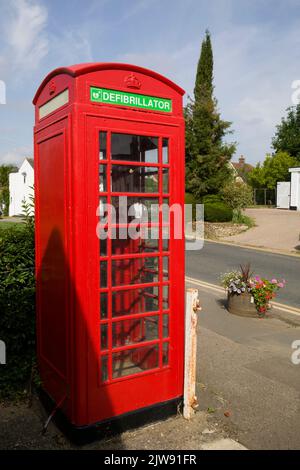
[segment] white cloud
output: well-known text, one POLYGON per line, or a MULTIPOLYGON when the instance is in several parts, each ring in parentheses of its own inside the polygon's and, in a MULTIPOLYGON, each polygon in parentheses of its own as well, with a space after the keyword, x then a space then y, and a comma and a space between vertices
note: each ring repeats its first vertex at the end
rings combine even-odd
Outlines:
POLYGON ((5 6, 0 7, 3 11, 2 18, 3 40, 2 51, 0 51, 0 62, 3 73, 8 77, 12 74, 20 73, 23 77, 26 72, 34 70, 38 68, 42 59, 48 54, 49 44, 46 30, 48 13, 46 7, 42 5, 36 0, 13 0, 5 6))
POLYGON ((59 36, 51 37, 51 42, 50 59, 54 67, 70 65, 83 62, 92 62, 93 58, 89 36, 89 35, 83 26, 82 28, 67 29, 62 32, 59 36))
POLYGON ((118 61, 142 66, 146 68, 152 69, 159 73, 166 76, 185 89, 187 93, 191 93, 192 89, 197 60, 198 60, 197 54, 199 53, 199 43, 191 42, 173 50, 169 50, 161 48, 158 52, 154 47, 154 51, 143 53, 128 53, 117 56, 118 61))
POLYGON ((33 153, 32 147, 26 146, 22 146, 24 147, 19 147, 13 148, 9 151, 1 156, 0 157, 0 164, 11 164, 15 165, 19 167, 25 158, 29 156, 32 157, 33 153))

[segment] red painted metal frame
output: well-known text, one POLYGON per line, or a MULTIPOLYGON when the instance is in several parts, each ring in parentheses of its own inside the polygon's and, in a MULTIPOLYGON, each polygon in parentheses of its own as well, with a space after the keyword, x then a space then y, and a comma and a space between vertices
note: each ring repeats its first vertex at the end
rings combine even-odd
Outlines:
MULTIPOLYGON (((106 288, 100 288, 99 275, 99 241, 96 235, 97 216, 96 211, 99 201, 99 164, 104 164, 109 169, 111 164, 151 167, 159 168, 159 193, 126 193, 129 196, 158 198, 160 203, 167 198, 171 204, 184 204, 184 122, 182 114, 182 90, 166 78, 146 69, 126 64, 85 64, 52 71, 41 84, 34 99, 36 108, 35 143, 36 241, 37 311, 38 359, 44 388, 57 404, 65 397, 61 407, 71 423, 78 426, 91 424, 182 396, 183 392, 184 298, 184 239, 175 239, 170 217, 171 235, 168 251, 163 251, 162 230, 163 223, 161 213, 158 225, 160 232, 158 252, 150 252, 112 255, 109 242, 107 256, 100 260, 106 260, 108 268, 106 288), (173 99, 173 111, 169 114, 89 102, 89 87, 95 86, 127 91, 126 82, 129 73, 133 73, 141 83, 141 89, 133 92, 173 99), (159 137, 159 160, 157 164, 111 160, 110 138, 111 132, 159 137), (112 318, 112 293, 152 286, 159 285, 159 311, 126 315, 112 318), (159 344, 159 360, 157 368, 124 377, 112 378, 112 353, 159 344), (111 260, 139 260, 158 256, 159 276, 157 282, 112 286, 111 273, 111 260), (158 339, 112 348, 112 323, 160 315, 158 339), (67 88, 69 89, 69 102, 39 121, 38 115, 39 107, 67 88), (98 160, 99 131, 108 131, 107 160, 98 160), (108 319, 100 320, 100 292, 108 292, 108 319), (100 324, 110 325, 107 350, 100 349, 100 324), (101 358, 108 353, 109 380, 101 382, 101 358), (169 164, 162 164, 162 138, 169 138, 169 164), (162 168, 169 168, 169 193, 163 193, 162 168), (169 337, 163 338, 163 316, 166 312, 169 316, 169 337), (169 309, 163 309, 163 286, 169 286, 169 309), (169 279, 163 279, 163 256, 169 257, 169 279), (163 365, 162 345, 169 343, 169 364, 163 365), (62 307, 55 295, 56 288, 64 298, 62 307), (55 148, 58 154, 53 158, 51 150, 55 148), (61 332, 57 331, 57 323, 61 321, 61 332), (63 180, 63 188, 56 187, 63 180), (46 221, 44 213, 50 214, 46 221), (57 140, 56 135, 64 135, 57 140)), ((107 170, 107 191, 101 195, 109 199, 125 193, 110 193, 111 172, 107 170)))

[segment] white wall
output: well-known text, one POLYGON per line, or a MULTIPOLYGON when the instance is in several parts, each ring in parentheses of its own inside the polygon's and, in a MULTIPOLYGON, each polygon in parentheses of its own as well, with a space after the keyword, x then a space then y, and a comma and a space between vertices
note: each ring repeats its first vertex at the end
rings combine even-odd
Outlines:
POLYGON ((34 194, 32 188, 34 184, 34 171, 30 163, 25 159, 18 172, 16 173, 11 173, 9 176, 10 205, 9 206, 9 216, 21 215, 23 211, 22 208, 22 201, 25 200, 28 204, 30 201, 30 196, 34 194))
POLYGON ((290 207, 290 193, 291 183, 289 182, 277 182, 276 201, 276 205, 278 209, 289 209, 290 207))
POLYGON ((300 168, 290 168, 289 170, 291 174, 291 193, 290 206, 293 208, 298 208, 296 209, 300 211, 300 168))

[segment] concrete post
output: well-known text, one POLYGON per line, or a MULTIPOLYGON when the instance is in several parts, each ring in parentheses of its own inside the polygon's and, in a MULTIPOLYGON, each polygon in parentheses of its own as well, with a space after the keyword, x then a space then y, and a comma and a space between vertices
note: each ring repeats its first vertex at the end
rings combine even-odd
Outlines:
POLYGON ((185 419, 191 419, 198 405, 196 394, 196 364, 197 342, 197 334, 196 330, 197 324, 197 310, 200 310, 198 295, 198 290, 189 288, 186 292, 186 303, 185 326, 185 359, 184 382, 184 400, 183 415, 185 419))

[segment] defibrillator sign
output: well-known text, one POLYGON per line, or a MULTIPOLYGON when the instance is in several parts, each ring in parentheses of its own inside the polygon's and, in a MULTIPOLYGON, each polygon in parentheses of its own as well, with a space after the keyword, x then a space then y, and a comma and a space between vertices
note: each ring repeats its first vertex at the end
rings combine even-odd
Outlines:
POLYGON ((90 98, 92 102, 96 102, 105 104, 109 104, 123 106, 133 107, 137 108, 163 112, 170 113, 172 112, 172 100, 170 99, 157 97, 114 90, 101 88, 91 87, 90 90, 90 98))

